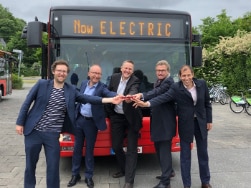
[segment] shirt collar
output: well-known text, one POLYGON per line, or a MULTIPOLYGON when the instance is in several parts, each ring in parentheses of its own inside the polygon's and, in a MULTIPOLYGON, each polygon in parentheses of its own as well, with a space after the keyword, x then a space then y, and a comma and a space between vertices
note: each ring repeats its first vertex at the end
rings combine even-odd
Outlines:
POLYGON ((122 82, 127 83, 130 78, 131 77, 127 78, 129 79, 123 80, 121 75, 120 82, 122 82))
POLYGON ((97 87, 98 83, 98 82, 92 86, 90 87, 89 85, 90 81, 88 81, 87 84, 88 87, 92 88, 93 87, 97 87))
MULTIPOLYGON (((193 83, 193 87, 191 89, 194 87, 196 87, 196 85, 194 81, 192 81, 193 83)), ((187 89, 188 89, 186 85, 185 87, 184 83, 183 86, 187 89)))

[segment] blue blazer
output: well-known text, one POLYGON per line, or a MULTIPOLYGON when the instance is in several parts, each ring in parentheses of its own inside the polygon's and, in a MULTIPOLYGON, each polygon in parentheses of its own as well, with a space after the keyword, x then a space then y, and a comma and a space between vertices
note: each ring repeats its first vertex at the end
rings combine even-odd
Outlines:
MULTIPOLYGON (((24 135, 27 135, 31 133, 37 123, 40 119, 45 110, 50 97, 51 92, 53 87, 53 80, 48 80, 40 79, 31 89, 28 94, 24 102, 21 107, 18 117, 16 121, 16 125, 20 125, 24 126, 24 135)), ((64 86, 64 94, 66 102, 66 113, 65 120, 63 125, 62 132, 74 133, 75 119, 75 101, 85 103, 102 104, 102 98, 100 97, 91 96, 85 95, 81 95, 75 86, 65 83, 64 86)))
MULTIPOLYGON (((91 109, 95 125, 100 130, 105 130, 107 127, 105 119, 106 117, 105 113, 104 106, 103 104, 93 104, 92 106, 91 104, 91 109)), ((98 82, 98 84, 93 95, 95 96, 104 97, 113 97, 117 95, 117 93, 115 92, 110 91, 104 83, 100 82, 98 82)), ((80 89, 80 93, 84 93, 85 90, 87 86, 87 84, 89 80, 86 80, 82 82, 80 89)), ((80 111, 81 103, 78 103, 76 107, 76 118, 80 115, 80 111)))
POLYGON ((208 88, 205 81, 194 78, 193 80, 196 86, 197 96, 197 102, 195 106, 190 92, 184 87, 182 81, 172 84, 170 89, 166 92, 164 94, 160 95, 153 99, 149 100, 152 108, 162 103, 170 101, 176 101, 177 105, 178 124, 179 134, 180 138, 188 142, 193 142, 194 130, 194 116, 196 116, 198 121, 199 126, 201 131, 202 138, 207 138, 208 133, 207 128, 207 123, 212 123, 212 107, 210 101, 209 95, 208 88))

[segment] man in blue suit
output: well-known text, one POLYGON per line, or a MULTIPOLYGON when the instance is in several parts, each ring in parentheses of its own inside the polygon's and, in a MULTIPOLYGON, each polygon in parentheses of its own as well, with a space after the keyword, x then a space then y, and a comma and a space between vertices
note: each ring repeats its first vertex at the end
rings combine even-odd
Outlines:
POLYGON ((181 174, 184 186, 184 188, 191 188, 191 151, 190 146, 193 141, 193 137, 195 137, 196 143, 199 166, 200 178, 202 183, 201 188, 211 188, 210 181, 209 159, 208 154, 208 131, 212 129, 212 107, 210 101, 208 89, 207 85, 205 81, 194 78, 194 73, 190 66, 185 65, 180 68, 179 75, 180 81, 173 84, 169 90, 163 94, 156 97, 146 102, 135 100, 135 106, 148 107, 154 107, 163 103, 170 101, 176 101, 177 105, 178 125, 180 140, 181 149, 180 156, 181 174))
POLYGON ((39 159, 40 152, 43 145, 45 153, 47 166, 46 171, 46 177, 47 188, 60 188, 59 169, 60 152, 59 139, 60 132, 65 132, 74 133, 75 119, 75 102, 99 104, 112 102, 116 104, 120 103, 122 101, 119 97, 109 98, 103 98, 95 96, 90 96, 79 93, 74 86, 64 83, 70 70, 67 62, 63 60, 57 60, 52 64, 51 69, 54 79, 52 80, 39 80, 32 88, 26 98, 20 110, 16 123, 16 132, 21 135, 24 134, 25 149, 26 157, 26 165, 24 179, 24 188, 35 188, 36 182, 35 169, 36 171, 36 165, 39 159))
MULTIPOLYGON (((105 115, 104 106, 101 104, 92 104, 88 103, 84 104, 78 103, 76 109, 76 116, 77 118, 76 123, 75 140, 74 151, 72 161, 72 177, 68 184, 68 187, 72 187, 81 179, 80 172, 82 156, 82 151, 85 140, 86 145, 85 164, 85 181, 88 187, 90 188, 94 187, 94 183, 92 178, 94 170, 94 158, 93 153, 97 135, 98 130, 105 130, 107 127, 105 119, 105 115)), ((117 95, 117 93, 108 90, 106 85, 100 81, 102 75, 102 71, 100 65, 92 65, 89 70, 88 75, 89 79, 82 82, 80 89, 80 93, 96 96, 103 97, 113 97, 117 95)))

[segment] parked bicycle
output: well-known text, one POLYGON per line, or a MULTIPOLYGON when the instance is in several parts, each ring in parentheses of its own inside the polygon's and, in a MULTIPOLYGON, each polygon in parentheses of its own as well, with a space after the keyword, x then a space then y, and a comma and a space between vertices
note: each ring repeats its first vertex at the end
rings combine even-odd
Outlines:
POLYGON ((209 93, 211 102, 216 102, 216 103, 220 102, 220 104, 224 105, 228 103, 230 99, 230 97, 227 93, 226 90, 228 89, 221 84, 216 84, 214 85, 209 89, 209 93))
MULTIPOLYGON (((244 111, 245 108, 246 113, 251 116, 251 98, 248 98, 244 96, 243 91, 239 91, 241 94, 241 96, 233 96, 232 95, 231 100, 229 104, 230 104, 230 109, 235 113, 240 113, 244 111)), ((249 92, 251 92, 251 89, 248 89, 249 92)))

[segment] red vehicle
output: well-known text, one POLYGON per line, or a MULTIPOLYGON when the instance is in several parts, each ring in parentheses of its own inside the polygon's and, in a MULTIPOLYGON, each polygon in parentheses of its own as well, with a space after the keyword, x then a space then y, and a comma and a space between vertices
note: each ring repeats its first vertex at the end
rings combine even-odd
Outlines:
POLYGON ((0 50, 0 102, 2 99, 2 97, 12 93, 12 79, 11 75, 12 71, 12 63, 14 59, 12 56, 13 55, 9 52, 5 52, 7 51, 0 50))
MULTIPOLYGON (((67 81, 70 82, 74 80, 74 84, 80 85, 81 81, 87 78, 87 73, 90 65, 100 63, 102 70, 102 82, 108 83, 110 75, 119 70, 122 62, 127 59, 132 59, 135 63, 135 71, 142 80, 142 84, 140 88, 140 92, 151 90, 156 79, 155 71, 155 65, 157 61, 164 59, 170 63, 171 67, 171 74, 176 81, 178 80, 178 71, 182 64, 187 64, 194 66, 201 66, 202 51, 200 46, 192 45, 192 42, 199 42, 198 37, 192 34, 192 30, 191 15, 185 12, 163 10, 108 7, 59 6, 50 8, 49 19, 47 24, 37 21, 29 22, 22 32, 27 39, 28 47, 42 47, 43 51, 42 78, 47 79, 53 78, 49 68, 55 59, 66 59, 69 63, 71 70, 67 81), (48 45, 42 44, 42 32, 47 32, 48 36, 48 45), (79 82, 77 83, 76 75, 78 76, 79 82)), ((150 138, 150 109, 142 109, 143 117, 143 127, 140 132, 138 142, 138 153, 146 154, 155 152, 154 145, 150 138)), ((94 151, 95 156, 113 155, 111 144, 110 123, 108 118, 107 121, 108 129, 104 131, 99 131, 94 151)), ((64 132, 60 137, 61 157, 69 157, 73 155, 74 140, 74 136, 64 132)), ((172 150, 174 152, 180 151, 178 132, 173 139, 172 150)), ((83 156, 86 152, 83 148, 83 156)), ((125 150, 126 148, 126 138, 125 140, 125 150)))

